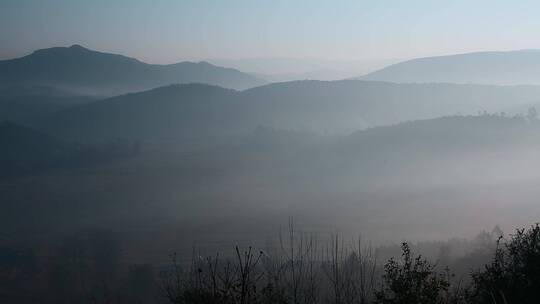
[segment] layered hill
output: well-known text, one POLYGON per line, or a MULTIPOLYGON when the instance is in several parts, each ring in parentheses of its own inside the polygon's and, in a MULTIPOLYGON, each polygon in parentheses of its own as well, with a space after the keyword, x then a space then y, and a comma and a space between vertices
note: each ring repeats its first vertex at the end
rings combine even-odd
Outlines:
POLYGON ((0 85, 11 84, 37 84, 58 87, 88 94, 102 94, 109 95, 150 89, 156 87, 176 83, 204 83, 236 89, 244 89, 264 84, 264 81, 253 76, 234 69, 220 67, 204 62, 187 62, 165 65, 148 64, 125 56, 94 51, 78 45, 74 45, 70 47, 56 47, 38 50, 29 55, 16 59, 0 61, 0 85))
POLYGON ((468 53, 455 55, 420 58, 394 64, 366 75, 360 79, 396 82, 401 83, 464 83, 509 85, 532 84, 540 84, 540 50, 522 50, 518 51, 494 52, 484 52, 468 53))
POLYGON ((379 82, 346 80, 348 81, 302 81, 273 84, 239 92, 218 87, 200 84, 173 85, 142 92, 123 95, 64 110, 53 116, 42 125, 45 131, 75 140, 103 141, 119 139, 149 140, 212 137, 250 132, 258 126, 322 133, 336 133, 351 132, 369 127, 393 124, 410 120, 424 119, 457 114, 474 114, 485 111, 492 113, 511 106, 531 104, 539 99, 540 87, 530 86, 509 87, 499 86, 437 84, 399 84, 379 82))
POLYGON ((498 207, 504 204, 529 208, 526 215, 511 213, 507 223, 525 216, 531 220, 538 215, 538 172, 540 144, 538 122, 492 115, 456 116, 403 123, 392 126, 372 128, 346 136, 311 137, 298 132, 263 130, 253 133, 250 139, 207 149, 178 153, 155 150, 129 160, 82 170, 57 171, 24 179, 0 182, 0 192, 5 199, 6 212, 0 214, 7 231, 25 231, 32 236, 44 229, 66 233, 64 226, 79 227, 89 222, 108 223, 112 228, 150 222, 164 223, 162 229, 188 229, 188 234, 197 235, 202 227, 213 233, 222 233, 224 228, 212 225, 216 220, 234 227, 244 227, 246 218, 259 222, 270 217, 285 218, 291 214, 320 223, 330 219, 355 223, 351 230, 390 236, 396 226, 408 233, 426 234, 410 224, 437 221, 439 229, 428 232, 442 235, 458 221, 464 231, 475 231, 497 219, 509 217, 507 210, 498 207), (32 227, 25 224, 27 218, 32 219, 32 227))
POLYGON ((63 140, 37 130, 8 121, 2 121, 0 124, 0 148, 0 179, 15 177, 62 169, 91 165, 111 160, 134 155, 137 149, 132 145, 124 143, 120 143, 97 146, 82 145, 76 142, 63 140))
POLYGON ((57 112, 74 106, 78 106, 99 99, 94 96, 82 96, 50 87, 35 85, 15 85, 2 88, 0 88, 0 121, 8 120, 27 125, 33 125, 42 119, 57 112))

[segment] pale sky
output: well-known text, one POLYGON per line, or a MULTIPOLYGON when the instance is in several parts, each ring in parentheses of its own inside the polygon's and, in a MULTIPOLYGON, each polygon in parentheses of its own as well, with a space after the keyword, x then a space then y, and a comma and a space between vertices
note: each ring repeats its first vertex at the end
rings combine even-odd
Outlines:
POLYGON ((376 60, 394 58, 407 58, 488 50, 540 49, 540 1, 464 0, 406 0, 398 1, 372 0, 368 1, 356 0, 329 1, 317 0, 223 0, 219 1, 197 0, 0 0, 0 58, 4 59, 22 56, 40 48, 78 44, 101 51, 125 54, 152 63, 170 63, 185 60, 199 60, 211 58, 241 59, 246 58, 305 58, 335 60, 376 60))

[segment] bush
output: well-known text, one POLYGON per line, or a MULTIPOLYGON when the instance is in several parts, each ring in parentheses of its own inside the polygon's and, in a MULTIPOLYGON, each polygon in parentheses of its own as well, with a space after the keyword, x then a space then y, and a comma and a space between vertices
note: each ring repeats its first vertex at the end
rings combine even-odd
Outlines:
POLYGON ((401 263, 392 258, 384 267, 383 284, 381 290, 377 291, 375 303, 386 304, 417 304, 446 303, 448 298, 448 292, 450 285, 447 275, 436 273, 435 266, 421 256, 413 258, 408 243, 403 243, 401 247, 403 260, 401 263))
POLYGON ((484 270, 473 274, 473 292, 470 300, 476 303, 537 303, 540 296, 540 226, 537 224, 527 229, 518 229, 508 242, 504 243, 501 242, 502 238, 498 240, 498 245, 491 263, 485 266, 484 270))

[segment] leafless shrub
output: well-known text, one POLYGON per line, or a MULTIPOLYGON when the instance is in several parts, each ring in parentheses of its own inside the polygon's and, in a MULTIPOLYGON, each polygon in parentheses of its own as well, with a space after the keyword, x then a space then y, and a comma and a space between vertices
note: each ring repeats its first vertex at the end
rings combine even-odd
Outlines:
POLYGON ((378 274, 377 260, 371 247, 364 248, 359 240, 355 247, 346 247, 337 235, 323 246, 319 246, 320 242, 314 234, 297 232, 291 219, 286 235, 280 233, 278 247, 256 253, 251 246, 245 250, 235 248, 234 255, 228 258, 222 258, 219 254, 205 258, 198 256, 193 258, 189 271, 184 272, 173 256, 173 271, 165 285, 165 293, 171 303, 232 303, 236 304, 259 303, 307 304, 326 303, 368 303, 372 298, 378 274))

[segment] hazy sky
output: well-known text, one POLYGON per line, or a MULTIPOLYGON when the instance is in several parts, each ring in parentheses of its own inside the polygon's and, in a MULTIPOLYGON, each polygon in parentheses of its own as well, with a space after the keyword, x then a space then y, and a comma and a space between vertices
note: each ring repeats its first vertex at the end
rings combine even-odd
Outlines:
POLYGON ((365 60, 414 57, 472 51, 540 48, 538 32, 540 28, 540 1, 459 0, 455 1, 415 0, 388 1, 380 0, 365 1, 359 0, 326 1, 318 0, 223 0, 219 1, 195 0, 0 0, 0 58, 10 58, 26 54, 35 49, 53 46, 65 46, 77 43, 93 49, 124 54, 152 63, 169 63, 185 59, 283 57, 346 60, 365 60))

